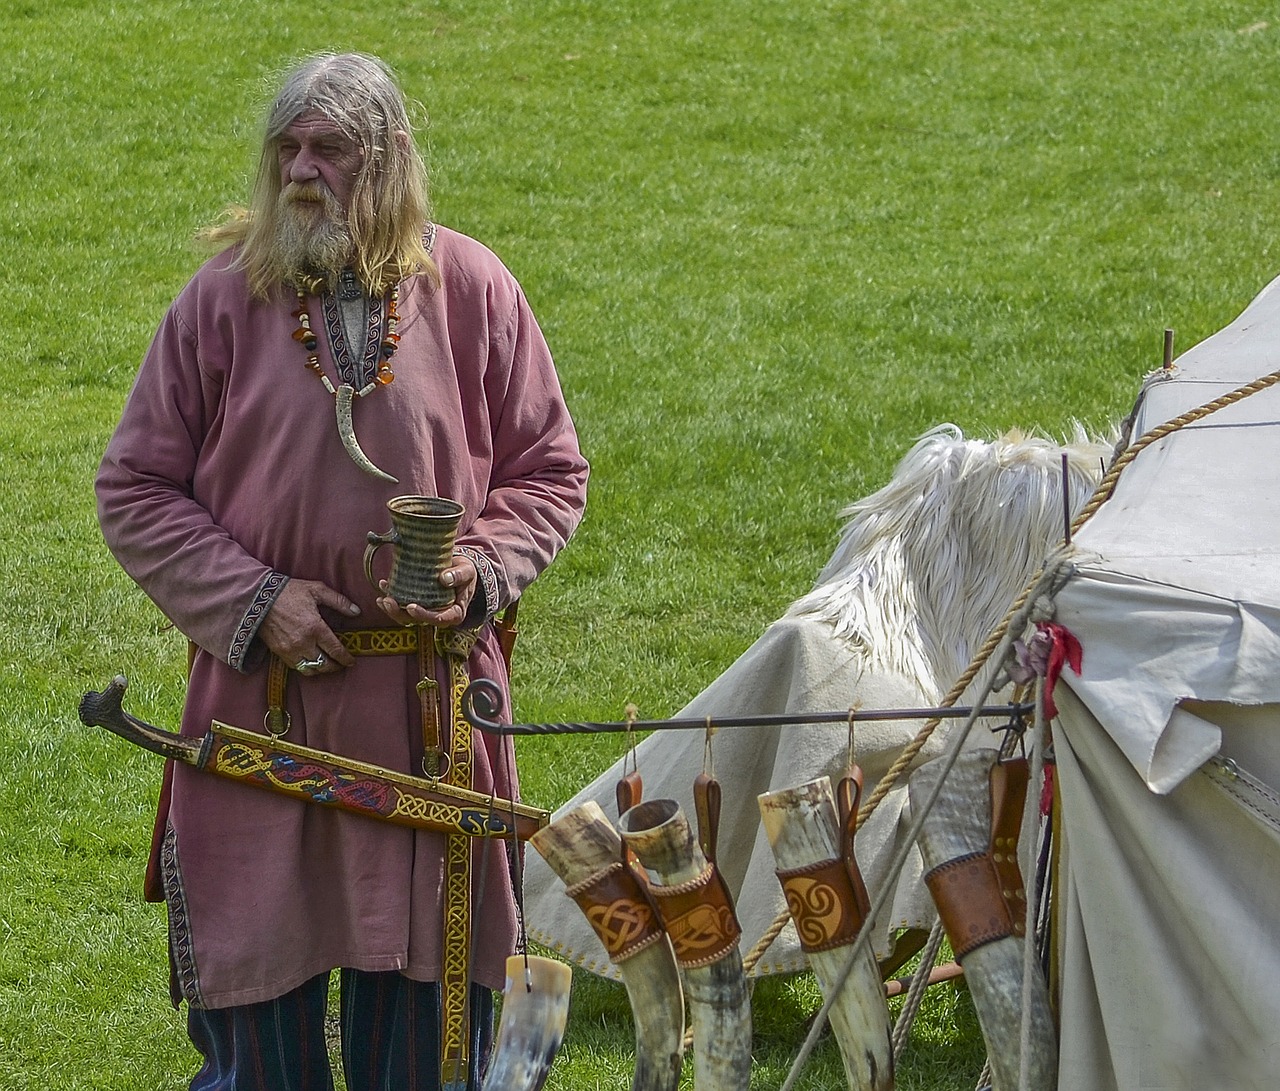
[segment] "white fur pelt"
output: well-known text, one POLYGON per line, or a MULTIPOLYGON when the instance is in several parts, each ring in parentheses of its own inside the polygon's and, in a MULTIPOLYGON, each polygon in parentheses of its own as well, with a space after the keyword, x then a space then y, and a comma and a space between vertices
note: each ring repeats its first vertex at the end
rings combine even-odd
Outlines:
POLYGON ((1045 556, 1045 545, 1063 537, 1062 456, 1067 455, 1069 499, 1074 516, 1096 488, 1113 442, 1090 439, 1079 425, 1066 445, 1014 431, 993 442, 965 438, 954 424, 942 424, 923 435, 899 463, 891 481, 876 493, 845 508, 841 514, 850 518, 814 589, 791 606, 786 615, 827 621, 838 637, 856 644, 872 670, 887 669, 919 678, 940 696, 961 673, 1045 556))
MULTIPOLYGON (((1062 453, 1068 454, 1071 507, 1078 512, 1099 480, 1112 444, 1077 433, 1064 445, 1014 432, 996 441, 967 440, 954 425, 938 426, 919 439, 884 488, 844 510, 849 520, 814 589, 794 603, 742 656, 676 715, 691 718, 933 706, 950 689, 1063 533, 1062 453)), ((721 730, 712 741, 714 772, 724 790, 717 863, 734 898, 743 928, 742 951, 748 951, 785 907, 755 800, 758 793, 791 788, 823 775, 838 778, 846 768, 850 731, 842 724, 721 730)), ((537 854, 529 854, 525 888, 526 921, 531 938, 595 973, 615 974, 581 913, 537 854)), ((644 798, 675 798, 692 817, 692 783, 705 764, 702 731, 655 731, 636 748, 635 763, 644 780, 644 798)), ((887 881, 887 867, 906 831, 904 782, 891 790, 857 835, 858 863, 873 893, 887 881)), ((919 853, 913 853, 872 936, 876 953, 886 954, 896 929, 930 926, 936 913, 921 880, 919 853)), ((919 720, 858 723, 855 750, 869 794, 920 726, 919 720)), ((796 971, 805 965, 793 928, 787 927, 755 969, 755 975, 796 971)), ((560 809, 560 814, 591 799, 616 818, 614 790, 624 768, 621 759, 560 809)), ((941 750, 948 730, 944 724, 920 753, 923 762, 941 750)), ((973 745, 993 745, 988 732, 974 731, 973 745)))

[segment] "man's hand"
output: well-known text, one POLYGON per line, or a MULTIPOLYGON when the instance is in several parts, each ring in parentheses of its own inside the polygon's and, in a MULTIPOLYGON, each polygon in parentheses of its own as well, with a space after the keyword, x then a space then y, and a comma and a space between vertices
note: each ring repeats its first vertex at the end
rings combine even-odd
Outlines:
POLYGON ((464 556, 456 555, 451 558, 450 566, 441 572, 439 579, 443 586, 454 589, 454 602, 444 607, 429 609, 413 603, 402 606, 387 594, 387 583, 384 579, 379 585, 385 594, 377 600, 379 606, 392 620, 401 625, 425 624, 441 628, 452 628, 460 624, 464 619, 475 592, 478 576, 474 564, 464 556))
POLYGON ((359 608, 347 598, 318 581, 291 579, 277 597, 262 621, 257 635, 288 667, 295 668, 299 662, 323 659, 323 663, 307 670, 308 674, 332 673, 352 665, 356 662, 321 615, 320 608, 327 607, 348 616, 359 615, 359 608))

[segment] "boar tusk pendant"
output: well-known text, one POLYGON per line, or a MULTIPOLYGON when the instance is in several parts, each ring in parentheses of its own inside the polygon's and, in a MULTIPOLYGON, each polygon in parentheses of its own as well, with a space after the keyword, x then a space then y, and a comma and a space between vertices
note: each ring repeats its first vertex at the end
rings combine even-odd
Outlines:
POLYGON ((349 456, 362 471, 392 483, 398 483, 398 479, 383 471, 373 464, 360 447, 354 431, 352 410, 354 395, 353 387, 349 384, 344 383, 338 387, 335 394, 337 426, 340 439, 349 456))

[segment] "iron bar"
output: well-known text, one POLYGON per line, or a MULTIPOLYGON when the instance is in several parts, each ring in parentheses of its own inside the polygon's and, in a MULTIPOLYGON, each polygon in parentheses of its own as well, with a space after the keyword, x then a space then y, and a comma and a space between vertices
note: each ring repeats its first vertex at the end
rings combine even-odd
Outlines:
MULTIPOLYGON (((957 706, 941 708, 884 709, 864 709, 725 717, 714 716, 695 718, 601 722, 579 722, 502 724, 497 719, 502 710, 502 696, 499 687, 489 679, 477 679, 466 688, 462 699, 464 716, 473 727, 490 734, 524 736, 663 730, 695 730, 835 723, 966 718, 973 713, 972 707, 957 706)), ((1015 703, 981 707, 978 715, 1007 720, 1022 719, 1034 713, 1034 704, 1015 703)))

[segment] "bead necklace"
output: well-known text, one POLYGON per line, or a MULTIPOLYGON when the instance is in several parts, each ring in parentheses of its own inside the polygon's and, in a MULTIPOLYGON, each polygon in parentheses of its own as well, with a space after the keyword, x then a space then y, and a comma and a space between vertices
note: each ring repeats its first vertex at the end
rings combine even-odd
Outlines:
POLYGON ((396 331, 399 319, 397 308, 399 287, 392 287, 388 297, 386 331, 379 347, 380 356, 373 379, 358 392, 345 380, 336 387, 322 370, 318 356, 318 339, 311 327, 305 291, 297 290, 298 308, 293 314, 300 324, 291 336, 302 346, 306 355, 306 368, 315 373, 335 401, 338 434, 344 448, 354 463, 366 473, 392 483, 397 483, 397 479, 379 468, 365 455, 355 435, 352 411, 354 399, 364 397, 394 380, 394 373, 390 366, 390 359, 396 352, 400 338, 396 331))
MULTIPOLYGON (((394 372, 389 364, 397 349, 400 338, 396 331, 399 320, 397 308, 399 291, 398 286, 393 286, 389 294, 385 335, 380 346, 381 357, 373 380, 358 391, 352 391, 355 397, 363 397, 375 391, 379 385, 388 385, 394 381, 394 372)), ((315 373, 330 394, 336 396, 338 390, 324 373, 320 365, 317 351, 318 339, 311 327, 305 292, 301 289, 297 290, 298 309, 292 314, 300 323, 299 328, 293 332, 292 337, 301 344, 306 354, 306 368, 315 373)))

